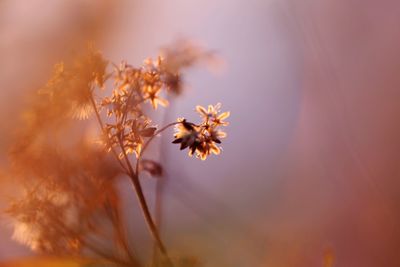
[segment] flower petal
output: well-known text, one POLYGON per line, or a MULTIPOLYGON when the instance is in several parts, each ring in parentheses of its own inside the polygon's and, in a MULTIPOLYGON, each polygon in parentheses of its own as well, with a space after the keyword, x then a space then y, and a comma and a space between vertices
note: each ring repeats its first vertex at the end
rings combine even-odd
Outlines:
POLYGON ((216 118, 219 120, 223 120, 229 117, 230 116, 230 112, 228 111, 229 112, 225 112, 221 114, 216 118))
POLYGON ((200 112, 200 115, 206 116, 208 115, 207 110, 203 107, 199 105, 196 106, 196 110, 199 114, 200 112))

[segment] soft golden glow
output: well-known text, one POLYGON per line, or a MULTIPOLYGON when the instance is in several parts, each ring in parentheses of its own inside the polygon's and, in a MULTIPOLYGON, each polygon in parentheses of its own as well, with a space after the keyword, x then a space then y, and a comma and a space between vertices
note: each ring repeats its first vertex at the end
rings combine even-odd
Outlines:
POLYGON ((153 139, 169 127, 176 125, 175 142, 181 143, 181 149, 189 147, 189 152, 204 160, 211 154, 219 155, 221 139, 227 135, 218 128, 229 124, 223 120, 230 116, 227 112, 220 114, 220 105, 210 106, 208 110, 198 107, 203 121, 198 126, 183 119, 171 123, 160 129, 154 126, 152 119, 146 112, 150 108, 157 110, 158 106, 167 106, 168 102, 165 98, 168 94, 180 94, 183 89, 181 74, 185 68, 192 66, 206 54, 197 47, 192 49, 188 46, 166 49, 164 57, 158 57, 156 61, 147 58, 142 66, 135 67, 123 61, 118 65, 109 62, 91 43, 86 50, 75 54, 74 58, 65 60, 55 65, 51 79, 33 97, 22 118, 23 123, 16 136, 10 155, 13 175, 21 182, 24 193, 10 204, 7 212, 13 219, 13 239, 36 251, 56 255, 80 255, 89 251, 109 261, 127 266, 137 266, 138 259, 128 248, 120 216, 121 208, 115 182, 118 176, 128 176, 134 187, 147 224, 157 246, 167 261, 171 261, 151 216, 138 179, 142 170, 153 176, 161 176, 163 172, 162 163, 142 158, 146 149, 153 139), (115 247, 120 256, 103 252, 93 240, 115 240, 115 247), (78 120, 90 120, 98 125, 96 141, 87 139, 86 124, 78 120), (112 226, 112 231, 105 229, 105 220, 112 226))

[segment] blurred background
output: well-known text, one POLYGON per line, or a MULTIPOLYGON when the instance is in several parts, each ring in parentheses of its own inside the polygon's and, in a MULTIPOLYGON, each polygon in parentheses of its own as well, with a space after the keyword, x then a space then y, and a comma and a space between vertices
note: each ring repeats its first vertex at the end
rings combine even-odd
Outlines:
MULTIPOLYGON (((203 162, 188 157, 169 144, 171 135, 158 139, 163 150, 154 149, 153 156, 166 161, 166 177, 163 183, 163 200, 162 233, 173 254, 188 254, 198 258, 207 266, 270 266, 277 267, 333 266, 354 267, 399 266, 400 235, 399 230, 400 176, 400 104, 400 52, 400 2, 393 0, 374 1, 370 0, 226 0, 212 1, 204 0, 92 1, 0 0, 0 149, 4 157, 14 120, 24 102, 24 93, 36 89, 46 82, 53 66, 67 52, 89 39, 96 40, 104 55, 116 63, 123 59, 137 66, 148 56, 156 56, 160 47, 182 37, 193 39, 216 51, 225 62, 224 67, 215 74, 203 69, 194 69, 185 76, 187 89, 182 97, 173 100, 171 110, 166 116, 172 120, 180 116, 195 118, 193 109, 197 104, 206 105, 221 102, 224 109, 232 112, 222 155, 203 162)), ((0 228, 0 261, 31 255, 29 251, 11 240, 11 231, 5 219, 0 228)), ((137 228, 129 234, 136 237, 136 244, 151 245, 144 226, 137 206, 126 220, 137 228)), ((143 183, 150 200, 154 199, 155 180, 145 179, 143 183)), ((9 197, 8 185, 0 182, 1 209, 9 197)), ((135 199, 122 183, 121 189, 126 197, 126 208, 131 210, 135 199)))

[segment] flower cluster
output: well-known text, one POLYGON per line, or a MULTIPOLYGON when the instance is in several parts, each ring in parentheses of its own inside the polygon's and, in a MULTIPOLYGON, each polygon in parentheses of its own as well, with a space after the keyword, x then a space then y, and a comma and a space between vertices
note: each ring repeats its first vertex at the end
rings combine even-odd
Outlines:
POLYGON ((198 125, 188 122, 184 119, 178 119, 178 123, 175 128, 176 130, 174 143, 179 143, 181 151, 182 150, 189 147, 189 154, 191 157, 194 153, 200 159, 204 160, 211 154, 220 155, 220 147, 217 145, 221 143, 220 139, 226 137, 226 133, 220 130, 220 126, 227 126, 229 123, 224 120, 229 117, 230 113, 226 112, 220 113, 221 104, 219 102, 216 106, 209 105, 207 110, 201 106, 197 106, 196 110, 202 118, 202 122, 198 125))
MULTIPOLYGON (((173 46, 164 48, 160 56, 155 61, 150 58, 146 59, 141 67, 134 67, 123 61, 118 66, 114 64, 114 70, 112 74, 114 88, 112 90, 111 96, 107 96, 102 99, 100 103, 100 110, 105 110, 108 117, 114 119, 107 121, 104 127, 103 142, 108 151, 113 149, 120 150, 119 157, 122 158, 124 154, 134 154, 139 157, 146 138, 151 138, 156 131, 156 127, 151 126, 151 120, 144 112, 145 108, 144 104, 149 103, 151 107, 156 111, 159 105, 165 107, 169 104, 165 97, 168 93, 179 94, 182 92, 182 82, 181 73, 183 69, 192 66, 202 60, 211 58, 212 54, 189 42, 179 42, 173 46)), ((212 149, 214 154, 219 150, 214 141, 222 136, 222 132, 215 130, 216 126, 221 125, 216 122, 211 120, 204 125, 209 125, 209 129, 203 131, 202 136, 209 132, 211 137, 205 139, 197 149, 204 159, 212 149), (204 152, 200 152, 203 148, 204 152)))

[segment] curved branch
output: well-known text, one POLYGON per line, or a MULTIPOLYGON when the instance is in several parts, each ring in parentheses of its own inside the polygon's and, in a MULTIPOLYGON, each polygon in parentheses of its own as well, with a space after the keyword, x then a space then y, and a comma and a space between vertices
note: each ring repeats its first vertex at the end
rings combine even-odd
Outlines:
POLYGON ((168 124, 159 130, 156 131, 153 136, 150 137, 145 143, 138 156, 135 169, 135 173, 139 176, 139 166, 142 156, 149 145, 156 136, 164 131, 169 128, 182 122, 174 122, 169 124, 168 124))

